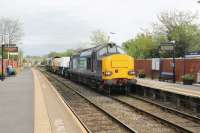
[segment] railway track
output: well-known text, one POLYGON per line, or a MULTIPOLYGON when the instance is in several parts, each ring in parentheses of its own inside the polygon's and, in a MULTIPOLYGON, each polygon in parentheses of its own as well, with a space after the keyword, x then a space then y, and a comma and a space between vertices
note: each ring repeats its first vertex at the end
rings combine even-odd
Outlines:
MULTIPOLYGON (((72 82, 55 75, 51 74, 51 78, 52 77, 60 82, 66 86, 81 94, 82 96, 86 97, 86 99, 94 104, 109 114, 109 115, 118 120, 126 126, 136 130, 137 132, 148 133, 164 133, 183 132, 193 132, 191 131, 176 125, 167 121, 154 116, 131 106, 126 103, 123 103, 118 100, 110 98, 111 97, 104 96, 100 94, 85 88, 85 87, 72 83, 72 82)), ((101 124, 97 125, 100 126, 100 125, 101 124)))
POLYGON ((79 93, 71 89, 66 86, 63 86, 63 83, 58 80, 47 73, 46 72, 46 76, 56 88, 60 94, 61 94, 64 99, 66 103, 79 120, 82 123, 89 133, 105 133, 109 132, 120 133, 136 133, 136 131, 123 123, 122 122, 106 112, 106 111, 99 107, 94 103, 90 101, 85 97, 79 93))
POLYGON ((156 104, 152 102, 147 101, 140 98, 135 97, 132 95, 128 95, 130 96, 112 96, 112 98, 126 105, 143 112, 157 118, 158 119, 172 125, 176 128, 178 129, 182 129, 189 132, 196 133, 200 133, 200 119, 196 117, 180 112, 179 111, 168 108, 161 105, 156 104))

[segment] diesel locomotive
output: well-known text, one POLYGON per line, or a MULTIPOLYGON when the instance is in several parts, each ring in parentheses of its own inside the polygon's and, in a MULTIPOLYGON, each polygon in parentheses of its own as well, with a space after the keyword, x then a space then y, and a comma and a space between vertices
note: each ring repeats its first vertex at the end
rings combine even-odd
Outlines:
POLYGON ((108 91, 110 91, 111 88, 126 87, 131 84, 132 84, 136 83, 135 74, 134 63, 134 59, 126 54, 125 53, 120 47, 113 43, 109 43, 105 45, 101 45, 91 48, 80 51, 78 54, 71 56, 70 61, 70 70, 69 68, 70 79, 76 81, 83 83, 90 86, 91 87, 101 89, 108 91))
MULTIPOLYGON (((133 57, 127 55, 121 48, 114 43, 109 43, 104 45, 99 45, 91 48, 82 50, 70 57, 70 60, 65 60, 67 64, 69 61, 69 66, 66 71, 64 71, 63 75, 68 75, 64 77, 66 77, 70 79, 71 80, 85 84, 93 88, 106 91, 110 93, 111 89, 126 88, 130 85, 136 83, 135 75, 134 62, 134 58, 131 58, 133 57)), ((58 67, 55 62, 59 60, 60 59, 55 58, 50 60, 53 62, 49 64, 49 69, 53 72, 59 74, 58 69, 59 71, 58 67)))

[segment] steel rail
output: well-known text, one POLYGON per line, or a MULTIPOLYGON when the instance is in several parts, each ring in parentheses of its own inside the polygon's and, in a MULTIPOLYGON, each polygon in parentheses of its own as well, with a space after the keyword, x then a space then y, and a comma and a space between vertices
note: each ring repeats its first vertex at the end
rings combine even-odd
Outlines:
MULTIPOLYGON (((65 97, 64 99, 62 95, 61 97, 62 99, 70 109, 75 116, 83 126, 86 130, 88 133, 92 133, 92 132, 81 119, 75 111, 65 99, 65 97)), ((46 73, 45 74, 48 79, 48 77, 49 75, 46 73)), ((60 93, 59 90, 58 93, 60 93)))
POLYGON ((134 98, 148 103, 161 108, 164 110, 166 110, 173 113, 177 113, 177 114, 182 116, 187 119, 190 119, 198 123, 200 123, 200 118, 184 112, 174 109, 158 103, 151 101, 153 100, 149 100, 133 95, 134 94, 129 94, 127 95, 134 98))
MULTIPOLYGON (((129 107, 134 109, 135 110, 139 111, 151 117, 151 118, 159 120, 161 123, 166 124, 170 127, 172 127, 179 131, 184 132, 191 133, 193 132, 189 130, 184 128, 184 127, 177 125, 169 121, 167 121, 167 120, 155 115, 148 112, 146 112, 146 111, 136 107, 125 102, 115 98, 111 96, 110 97, 110 98, 129 107)), ((74 89, 72 88, 74 87, 67 85, 70 83, 67 83, 56 78, 56 80, 57 80, 63 84, 65 86, 71 89, 81 96, 92 104, 99 107, 97 108, 101 108, 99 109, 101 110, 105 113, 110 115, 108 116, 110 116, 121 123, 122 123, 119 119, 115 118, 112 114, 109 113, 105 110, 100 107, 93 102, 88 98, 86 97, 78 91, 74 89)), ((55 79, 56 76, 55 75, 51 74, 52 75, 53 75, 55 79)), ((127 127, 129 127, 126 124, 124 125, 127 127)))
MULTIPOLYGON (((124 128, 133 133, 137 133, 138 132, 134 129, 130 127, 122 122, 117 118, 105 110, 103 109, 99 106, 86 97, 82 94, 74 89, 72 89, 74 88, 70 86, 65 84, 65 83, 62 82, 64 81, 61 81, 51 74, 51 78, 52 77, 57 81, 61 83, 66 87, 70 89, 80 96, 86 100, 91 104, 104 113, 108 116, 113 120, 117 122, 119 124, 123 126, 124 128)), ((44 73, 48 73, 49 76, 49 73, 47 72, 44 73)))
POLYGON ((112 98, 112 99, 117 101, 134 109, 144 113, 145 114, 146 114, 152 117, 153 118, 157 119, 158 120, 162 123, 165 124, 165 123, 169 125, 167 126, 171 126, 174 127, 174 128, 179 130, 180 131, 188 133, 193 133, 193 132, 187 129, 185 129, 185 128, 175 124, 164 119, 155 115, 145 111, 139 108, 138 108, 135 106, 128 104, 128 103, 121 100, 112 96, 109 97, 112 98))

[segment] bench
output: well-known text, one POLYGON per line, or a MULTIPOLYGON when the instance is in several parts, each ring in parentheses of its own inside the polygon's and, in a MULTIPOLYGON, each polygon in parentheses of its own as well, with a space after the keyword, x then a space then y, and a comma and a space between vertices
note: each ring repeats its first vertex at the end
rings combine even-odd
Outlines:
POLYGON ((168 80, 166 81, 173 80, 173 78, 174 74, 170 72, 161 72, 159 77, 159 81, 165 81, 168 80))

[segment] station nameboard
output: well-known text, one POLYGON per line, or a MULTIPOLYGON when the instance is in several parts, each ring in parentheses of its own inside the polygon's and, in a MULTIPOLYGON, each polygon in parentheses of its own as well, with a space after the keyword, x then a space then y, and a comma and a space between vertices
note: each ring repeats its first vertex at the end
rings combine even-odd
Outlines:
POLYGON ((187 52, 186 55, 200 55, 200 51, 195 51, 197 52, 187 52))
POLYGON ((18 52, 18 47, 6 47, 3 49, 7 52, 18 52))
POLYGON ((16 44, 4 44, 4 48, 9 47, 17 47, 16 44))
POLYGON ((18 52, 18 46, 17 48, 16 44, 4 44, 4 50, 7 52, 18 52))
POLYGON ((186 58, 199 57, 200 57, 200 51, 195 51, 197 52, 187 52, 185 55, 186 58))
POLYGON ((174 48, 174 46, 169 44, 165 45, 160 45, 161 50, 168 51, 172 51, 174 48))

